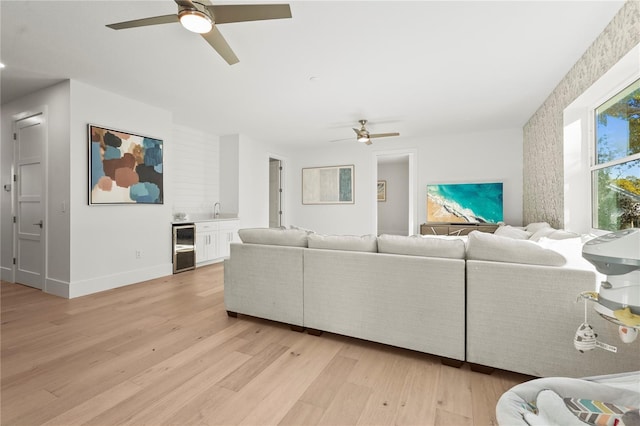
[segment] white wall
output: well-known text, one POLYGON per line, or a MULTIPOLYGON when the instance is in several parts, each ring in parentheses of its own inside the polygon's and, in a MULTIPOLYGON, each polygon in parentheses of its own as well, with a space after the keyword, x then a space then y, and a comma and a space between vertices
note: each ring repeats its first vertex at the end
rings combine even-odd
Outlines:
POLYGON ((593 149, 593 109, 620 91, 640 77, 640 44, 632 49, 617 63, 565 109, 563 115, 564 128, 563 139, 564 195, 564 207, 563 216, 564 228, 573 232, 580 233, 598 232, 592 229, 591 194, 591 177, 590 168, 593 149))
POLYGON ((225 135, 220 137, 220 142, 219 151, 220 155, 219 190, 221 206, 221 212, 238 215, 239 205, 239 135, 225 135))
POLYGON ((70 183, 71 235, 71 276, 69 292, 70 297, 78 296, 171 274, 171 231, 172 207, 175 197, 172 182, 175 167, 172 125, 172 114, 167 111, 75 81, 71 81, 71 103, 69 153, 71 166, 70 183), (89 206, 87 180, 88 166, 87 127, 89 123, 163 139, 164 205, 107 205, 89 206), (136 249, 142 252, 140 260, 135 258, 136 249))
MULTIPOLYGON (((244 135, 234 135, 225 135, 220 137, 220 156, 221 160, 220 173, 220 188, 222 211, 228 213, 238 213, 241 228, 262 227, 269 227, 269 157, 281 159, 283 168, 283 175, 287 177, 288 161, 283 149, 254 140, 244 135)), ((287 199, 286 195, 282 198, 283 208, 283 225, 287 214, 287 199)), ((286 181, 283 190, 287 192, 286 181)))
MULTIPOLYGON (((190 128, 173 124, 170 112, 75 81, 66 81, 2 106, 2 130, 0 142, 1 184, 11 183, 11 168, 13 156, 12 122, 20 114, 42 108, 46 108, 48 129, 46 154, 47 172, 47 190, 45 212, 45 228, 47 248, 45 291, 67 297, 74 297, 171 274, 171 222, 173 210, 192 212, 211 211, 219 196, 219 138, 190 128), (88 140, 87 127, 90 123, 164 139, 164 205, 134 205, 88 206, 88 140), (136 260, 135 251, 140 250, 143 256, 136 260)), ((12 282, 13 233, 11 193, 1 191, 0 228, 2 278, 12 282)))
POLYGON ((377 179, 386 181, 386 201, 381 201, 377 203, 377 230, 379 234, 408 235, 409 219, 409 163, 408 156, 401 161, 397 161, 385 163, 378 163, 377 175, 377 179))
POLYGON ((293 152, 286 179, 286 195, 290 200, 289 213, 287 223, 326 234, 349 234, 354 235, 375 234, 374 215, 376 188, 373 180, 376 175, 372 153, 365 145, 356 143, 347 143, 343 144, 329 144, 325 147, 310 149, 298 149, 293 152), (340 165, 354 165, 354 204, 324 205, 302 205, 302 168, 310 167, 335 166, 340 165))
POLYGON ((522 129, 506 129, 465 134, 448 135, 429 139, 429 148, 420 152, 419 181, 419 213, 420 223, 426 222, 426 185, 432 183, 504 182, 504 222, 511 225, 521 225, 523 218, 523 138, 522 129))
MULTIPOLYGON (((11 183, 11 166, 13 162, 13 151, 12 124, 18 115, 45 108, 47 116, 47 140, 45 164, 49 165, 47 169, 47 187, 48 193, 46 197, 44 228, 47 256, 45 264, 45 276, 44 291, 58 294, 60 290, 64 291, 70 280, 70 268, 69 264, 70 242, 69 238, 70 224, 70 216, 69 209, 63 212, 61 207, 63 202, 68 205, 70 194, 69 184, 70 168, 69 150, 70 82, 66 81, 6 104, 2 105, 2 120, 0 144, 0 157, 1 168, 0 177, 2 185, 11 183)), ((13 232, 12 215, 12 192, 1 191, 0 227, 2 279, 12 281, 13 232)), ((88 178, 85 173, 84 183, 88 178)))
POLYGON ((515 128, 480 132, 468 134, 426 135, 420 138, 398 138, 393 141, 376 141, 370 146, 355 143, 331 144, 315 149, 292 149, 286 192, 291 199, 288 223, 328 234, 375 234, 377 230, 375 222, 376 198, 376 173, 373 156, 378 152, 383 153, 393 150, 414 150, 418 153, 416 163, 418 184, 417 215, 413 232, 417 234, 419 224, 426 222, 426 184, 431 183, 455 183, 499 181, 504 183, 504 219, 507 224, 522 225, 522 146, 523 140, 522 129, 515 128), (301 205, 301 169, 305 167, 346 165, 355 164, 355 205, 301 205))
POLYGON ((201 131, 187 127, 174 124, 172 133, 173 147, 173 164, 171 176, 171 185, 173 192, 172 211, 190 213, 213 213, 214 204, 220 201, 219 187, 220 161, 219 137, 207 134, 201 131))

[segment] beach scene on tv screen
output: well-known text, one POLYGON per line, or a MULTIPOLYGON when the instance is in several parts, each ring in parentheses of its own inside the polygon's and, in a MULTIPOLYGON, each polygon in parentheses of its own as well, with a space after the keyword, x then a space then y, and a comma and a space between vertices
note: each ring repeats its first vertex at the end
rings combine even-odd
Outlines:
POLYGON ((503 183, 463 183, 461 184, 427 184, 427 222, 456 223, 497 223, 503 221, 503 183))

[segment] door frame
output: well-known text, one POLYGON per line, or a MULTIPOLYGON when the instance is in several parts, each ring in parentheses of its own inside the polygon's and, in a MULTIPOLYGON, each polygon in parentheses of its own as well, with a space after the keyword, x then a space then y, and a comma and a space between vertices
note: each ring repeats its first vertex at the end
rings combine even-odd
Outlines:
MULTIPOLYGON (((41 260, 40 269, 41 273, 40 280, 40 290, 46 292, 47 261, 48 211, 47 205, 48 193, 48 137, 49 133, 48 112, 47 106, 43 105, 20 113, 12 116, 12 135, 17 135, 18 127, 18 123, 23 120, 38 116, 42 116, 42 124, 44 127, 44 136, 40 147, 41 159, 41 184, 42 190, 40 203, 41 203, 43 226, 41 234, 41 260)), ((18 215, 17 206, 17 200, 18 194, 17 187, 17 183, 14 176, 17 176, 16 162, 18 139, 12 139, 13 150, 13 154, 11 166, 12 189, 11 204, 11 220, 18 215)), ((17 220, 13 223, 12 230, 12 257, 17 259, 18 224, 17 220)), ((11 274, 12 282, 16 283, 17 265, 12 263, 11 274)))
POLYGON ((407 156, 409 161, 409 175, 408 180, 409 194, 408 209, 409 213, 408 224, 408 235, 419 234, 417 217, 418 213, 418 206, 416 201, 418 200, 418 188, 417 163, 418 153, 417 149, 399 149, 393 150, 376 151, 372 152, 372 180, 370 184, 373 193, 371 209, 373 217, 373 229, 372 231, 373 235, 377 235, 378 229, 377 197, 378 165, 378 161, 379 157, 391 155, 396 156, 407 156))

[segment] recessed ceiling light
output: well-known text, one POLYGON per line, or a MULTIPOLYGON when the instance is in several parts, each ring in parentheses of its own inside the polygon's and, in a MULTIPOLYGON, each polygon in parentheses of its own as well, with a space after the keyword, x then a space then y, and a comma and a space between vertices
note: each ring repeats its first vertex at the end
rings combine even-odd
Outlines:
POLYGON ((0 69, 5 68, 5 65, 2 63, 0 63, 0 69))

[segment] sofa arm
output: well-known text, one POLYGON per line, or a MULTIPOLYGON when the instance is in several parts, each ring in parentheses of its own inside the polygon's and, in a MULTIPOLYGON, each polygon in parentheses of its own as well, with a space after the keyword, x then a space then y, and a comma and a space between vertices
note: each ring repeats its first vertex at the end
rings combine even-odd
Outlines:
POLYGON ((230 247, 230 258, 224 261, 224 301, 227 311, 249 315, 303 327, 303 248, 282 246, 232 243, 230 247))
POLYGON ((584 291, 593 291, 595 287, 595 274, 590 271, 557 267, 468 260, 467 268, 467 361, 474 363, 540 377, 557 376, 582 377, 636 370, 640 370, 640 340, 630 344, 621 343, 617 334, 617 326, 603 319, 589 305, 588 320, 598 334, 598 340, 618 347, 618 353, 614 354, 600 349, 580 353, 573 347, 573 340, 577 329, 584 320, 584 300, 577 301, 579 294, 584 291))

